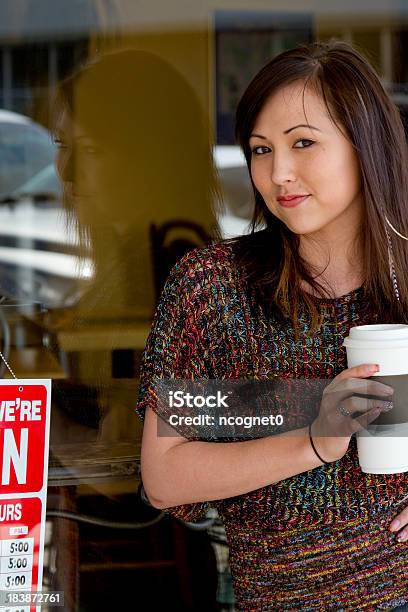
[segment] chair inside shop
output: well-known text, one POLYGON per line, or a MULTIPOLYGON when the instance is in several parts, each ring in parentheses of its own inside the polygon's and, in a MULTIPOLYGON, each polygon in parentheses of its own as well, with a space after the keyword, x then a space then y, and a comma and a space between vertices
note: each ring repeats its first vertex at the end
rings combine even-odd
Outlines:
POLYGON ((157 302, 165 283, 169 273, 174 264, 185 254, 190 250, 211 243, 211 237, 205 229, 200 225, 189 220, 181 219, 177 219, 158 225, 152 223, 150 227, 150 238, 153 267, 153 273, 156 302, 157 302))

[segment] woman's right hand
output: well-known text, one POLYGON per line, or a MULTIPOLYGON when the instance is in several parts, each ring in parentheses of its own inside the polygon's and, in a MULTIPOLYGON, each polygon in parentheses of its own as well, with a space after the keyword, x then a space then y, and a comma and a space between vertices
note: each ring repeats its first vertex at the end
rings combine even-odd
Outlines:
POLYGON ((311 431, 314 444, 324 460, 328 462, 340 459, 347 451, 351 436, 355 433, 364 429, 383 412, 392 409, 392 395, 394 391, 392 387, 373 380, 364 380, 374 375, 378 370, 378 366, 365 364, 343 370, 324 390, 318 416, 312 424, 311 431), (376 396, 381 399, 354 396, 356 393, 365 396, 376 396), (359 413, 354 418, 355 413, 359 413))

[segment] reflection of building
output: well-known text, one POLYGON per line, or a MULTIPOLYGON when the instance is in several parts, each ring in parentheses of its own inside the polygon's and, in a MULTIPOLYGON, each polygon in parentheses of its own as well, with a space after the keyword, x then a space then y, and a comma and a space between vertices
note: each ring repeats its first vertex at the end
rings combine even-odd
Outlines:
POLYGON ((356 7, 351 11, 344 7, 330 14, 324 6, 324 12, 313 11, 307 12, 300 11, 282 12, 278 10, 263 10, 257 5, 257 11, 220 10, 215 13, 215 43, 217 127, 217 141, 221 144, 233 144, 233 119, 236 105, 246 85, 252 77, 270 58, 284 50, 315 39, 326 40, 333 38, 341 39, 356 45, 365 53, 381 76, 386 87, 394 93, 395 101, 402 106, 408 106, 408 63, 405 59, 408 46, 408 21, 402 14, 390 12, 390 7, 384 4, 383 10, 377 13, 361 14, 356 7))
POLYGON ((43 88, 53 87, 58 80, 69 72, 87 53, 89 32, 98 28, 99 20, 97 12, 92 3, 75 0, 56 2, 48 0, 25 1, 16 3, 3 2, 0 6, 0 107, 25 114, 35 114, 35 100, 40 96, 43 88))
POLYGON ((70 72, 73 66, 77 65, 86 52, 88 44, 86 39, 70 40, 61 41, 47 41, 1 45, 2 86, 0 92, 0 108, 11 110, 28 115, 32 114, 36 94, 41 95, 41 88, 54 87, 58 80, 70 72))
POLYGON ((241 95, 252 78, 269 59, 283 51, 299 44, 313 41, 313 26, 311 14, 264 11, 216 11, 215 16, 215 40, 217 119, 217 143, 222 144, 234 144, 234 122, 235 110, 241 95))
POLYGON ((218 0, 215 10, 211 0, 191 2, 158 0, 141 5, 131 0, 22 0, 12 4, 8 2, 0 4, 0 107, 36 116, 40 121, 35 105, 43 87, 52 86, 87 55, 90 40, 100 49, 107 38, 110 44, 128 44, 153 51, 173 62, 186 76, 206 104, 217 107, 218 142, 231 143, 232 108, 248 80, 268 58, 284 49, 314 38, 322 40, 335 37, 355 43, 367 54, 387 85, 404 100, 408 90, 408 63, 405 59, 408 46, 408 15, 403 3, 386 0, 344 0, 340 3, 314 2, 292 2, 289 10, 286 2, 278 0, 258 0, 255 12, 248 1, 247 6, 232 0, 218 0), (212 80, 217 84, 216 96, 211 95, 212 80))

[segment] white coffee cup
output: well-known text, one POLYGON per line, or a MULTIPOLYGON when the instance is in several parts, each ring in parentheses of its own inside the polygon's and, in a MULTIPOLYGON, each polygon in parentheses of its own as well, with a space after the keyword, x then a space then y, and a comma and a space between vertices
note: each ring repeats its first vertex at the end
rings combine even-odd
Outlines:
POLYGON ((390 412, 384 413, 364 430, 356 433, 359 462, 363 473, 382 474, 402 473, 408 471, 408 325, 400 324, 373 324, 353 327, 344 342, 347 354, 347 362, 349 368, 364 364, 379 364, 380 370, 371 378, 394 388, 393 403, 393 408, 390 412))

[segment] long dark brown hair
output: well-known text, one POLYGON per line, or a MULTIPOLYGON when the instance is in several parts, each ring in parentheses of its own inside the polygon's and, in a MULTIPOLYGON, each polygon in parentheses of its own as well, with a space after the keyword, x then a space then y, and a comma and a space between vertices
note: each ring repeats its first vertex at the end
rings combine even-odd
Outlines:
MULTIPOLYGON (((364 292, 371 307, 386 321, 408 322, 408 247, 405 240, 397 237, 390 229, 391 245, 399 288, 399 302, 395 295, 390 277, 389 256, 385 215, 393 226, 403 235, 408 236, 408 160, 406 138, 398 109, 384 89, 377 75, 365 57, 349 44, 333 40, 326 43, 315 42, 281 53, 260 70, 246 89, 238 105, 236 116, 236 137, 244 152, 249 170, 251 169, 251 154, 249 138, 257 118, 266 102, 277 90, 297 81, 304 83, 303 93, 308 86, 321 97, 333 121, 350 141, 356 152, 361 170, 361 186, 364 203, 363 221, 359 231, 363 255, 364 292)), ((244 276, 258 292, 263 303, 275 311, 280 319, 291 319, 294 329, 298 331, 298 314, 301 303, 305 306, 311 317, 313 332, 319 327, 319 319, 315 301, 301 289, 301 281, 305 280, 321 297, 333 297, 313 277, 307 263, 299 254, 299 236, 290 231, 287 226, 269 211, 261 195, 252 181, 255 198, 255 207, 249 235, 226 241, 234 244, 237 264, 244 276)))
MULTIPOLYGON (((147 308, 148 282, 152 285, 148 225, 186 217, 204 224, 218 240, 215 212, 218 192, 216 177, 211 155, 209 121, 196 93, 184 77, 174 66, 155 54, 137 49, 124 49, 102 55, 89 61, 59 84, 53 100, 53 131, 58 135, 60 121, 64 111, 101 147, 115 155, 117 163, 106 171, 104 205, 90 198, 78 213, 78 205, 72 197, 70 187, 75 177, 65 181, 63 203, 70 224, 78 234, 81 263, 91 256, 95 272, 90 289, 81 301, 81 308, 104 308, 113 313, 121 302, 125 309, 147 308), (105 285, 109 281, 111 287, 108 292, 105 285), (119 235, 116 225, 123 226, 119 235)), ((71 174, 75 174, 75 158, 71 156, 71 174)), ((89 173, 87 166, 82 163, 82 173, 89 173)))

